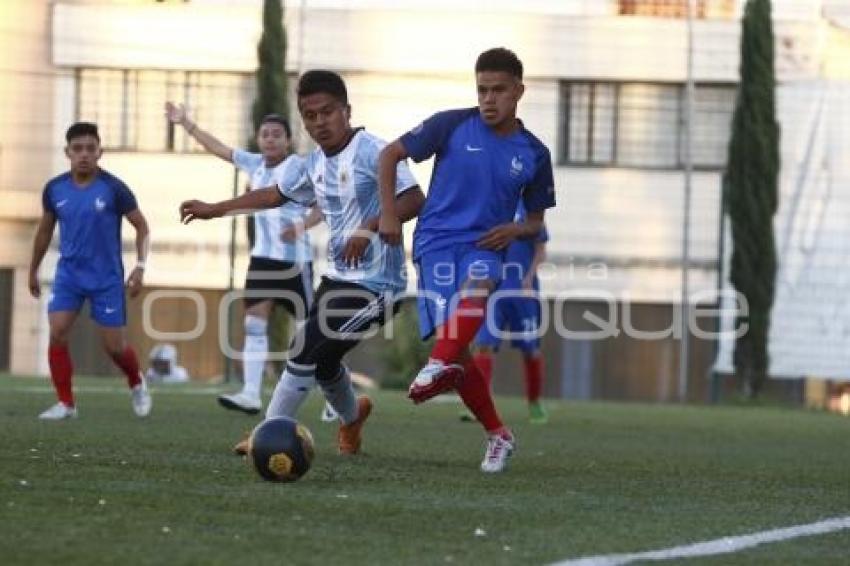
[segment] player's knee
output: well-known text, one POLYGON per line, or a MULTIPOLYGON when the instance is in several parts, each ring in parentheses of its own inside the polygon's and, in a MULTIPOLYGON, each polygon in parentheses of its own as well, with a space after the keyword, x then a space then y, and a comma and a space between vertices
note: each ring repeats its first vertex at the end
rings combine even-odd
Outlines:
POLYGON ((244 327, 246 335, 253 336, 265 336, 267 331, 268 321, 264 318, 249 314, 245 316, 244 323, 244 327))

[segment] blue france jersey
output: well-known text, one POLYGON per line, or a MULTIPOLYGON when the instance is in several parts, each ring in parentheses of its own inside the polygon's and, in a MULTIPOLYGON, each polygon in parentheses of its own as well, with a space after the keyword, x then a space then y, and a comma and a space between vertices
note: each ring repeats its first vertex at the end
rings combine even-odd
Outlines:
POLYGON ((499 137, 484 123, 477 108, 439 112, 400 138, 409 156, 417 163, 436 155, 429 191, 414 234, 414 259, 425 253, 463 243, 474 243, 491 228, 512 221, 520 198, 529 212, 540 212, 555 205, 553 173, 549 151, 540 141, 523 127, 509 136, 499 137))
MULTIPOLYGON (((361 129, 357 129, 348 144, 336 154, 328 156, 319 147, 306 157, 304 180, 289 186, 280 185, 279 189, 284 196, 306 205, 317 202, 329 227, 327 278, 359 284, 375 292, 402 292, 406 287, 404 246, 388 246, 375 234, 371 234, 371 241, 358 268, 348 267, 344 262, 342 253, 348 240, 366 220, 379 215, 380 209, 377 176, 378 155, 387 142, 361 129)), ((401 161, 397 168, 396 196, 417 184, 406 163, 401 161)))
MULTIPOLYGON (((285 227, 303 219, 309 209, 296 202, 288 201, 278 208, 254 212, 255 230, 255 241, 251 252, 251 256, 298 263, 312 261, 312 252, 309 236, 305 233, 292 241, 286 241, 281 238, 281 233, 285 227)), ((285 186, 294 184, 303 172, 303 158, 297 155, 291 155, 274 167, 267 167, 261 154, 252 153, 237 149, 233 153, 233 164, 251 177, 251 190, 261 189, 277 185, 285 186)))
MULTIPOLYGON (((534 256, 536 243, 549 241, 548 232, 544 226, 535 238, 516 239, 507 248, 503 271, 504 277, 502 288, 520 288, 523 279, 530 270, 534 256)), ((524 205, 521 201, 514 216, 514 222, 524 222, 527 215, 524 205)))
POLYGON ((59 247, 60 259, 58 269, 64 270, 75 279, 76 284, 85 289, 96 289, 123 280, 123 266, 121 252, 121 231, 122 217, 138 208, 135 197, 125 183, 106 171, 100 169, 93 181, 87 187, 80 187, 73 181, 70 172, 57 176, 46 184, 42 197, 43 209, 55 215, 59 223, 60 241, 59 247))

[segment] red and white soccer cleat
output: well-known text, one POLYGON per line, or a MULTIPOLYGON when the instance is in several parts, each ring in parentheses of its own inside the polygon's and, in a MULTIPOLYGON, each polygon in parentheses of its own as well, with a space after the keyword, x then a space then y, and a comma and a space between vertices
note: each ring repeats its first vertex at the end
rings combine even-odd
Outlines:
POLYGON ((508 433, 492 435, 488 437, 485 455, 480 467, 482 472, 489 473, 497 473, 502 472, 506 468, 508 459, 512 456, 516 446, 516 441, 512 434, 508 433))
POLYGON ((464 377, 464 371, 462 366, 457 364, 447 364, 440 360, 431 359, 422 369, 409 387, 408 397, 416 404, 421 403, 441 394, 456 388, 464 377))

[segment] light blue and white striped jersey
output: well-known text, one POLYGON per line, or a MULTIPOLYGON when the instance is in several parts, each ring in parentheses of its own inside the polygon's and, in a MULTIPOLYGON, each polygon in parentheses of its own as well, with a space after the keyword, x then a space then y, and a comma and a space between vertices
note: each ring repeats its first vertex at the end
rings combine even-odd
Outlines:
MULTIPOLYGON (((327 278, 359 284, 377 293, 389 291, 397 294, 406 288, 404 245, 388 246, 374 233, 370 233, 371 241, 358 268, 351 268, 344 263, 342 253, 347 242, 365 220, 379 215, 380 210, 377 171, 378 155, 387 142, 363 130, 358 128, 347 145, 334 155, 327 155, 318 147, 305 158, 306 175, 300 184, 278 185, 283 195, 307 205, 317 202, 329 227, 327 278)), ((400 162, 397 169, 396 196, 418 185, 406 162, 400 162)))
MULTIPOLYGON (((309 210, 297 202, 289 201, 279 207, 255 212, 253 216, 255 221, 255 241, 251 252, 252 256, 296 263, 312 262, 312 250, 309 237, 306 232, 291 242, 281 239, 281 233, 284 228, 296 221, 302 220, 309 210)), ((296 183, 303 173, 303 158, 293 154, 277 165, 271 168, 267 167, 261 154, 247 152, 239 149, 233 149, 233 164, 250 176, 251 190, 263 189, 280 184, 284 185, 296 183)))

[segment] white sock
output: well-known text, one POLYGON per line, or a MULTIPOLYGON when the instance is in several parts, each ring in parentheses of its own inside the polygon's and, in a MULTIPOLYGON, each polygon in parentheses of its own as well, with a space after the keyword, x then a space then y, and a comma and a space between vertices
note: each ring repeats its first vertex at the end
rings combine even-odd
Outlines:
POLYGON ((276 386, 266 411, 266 418, 284 416, 295 418, 298 411, 316 384, 315 375, 315 366, 306 366, 288 362, 276 386))
POLYGON ((337 378, 330 382, 320 382, 319 384, 329 404, 337 413, 340 419, 343 424, 349 424, 358 418, 358 407, 355 394, 348 370, 342 365, 337 378))
POLYGON ((243 353, 244 357, 243 364, 243 377, 244 381, 243 390, 244 394, 253 398, 260 398, 260 394, 265 366, 268 354, 267 320, 253 315, 246 315, 244 323, 245 329, 245 339, 243 353))

